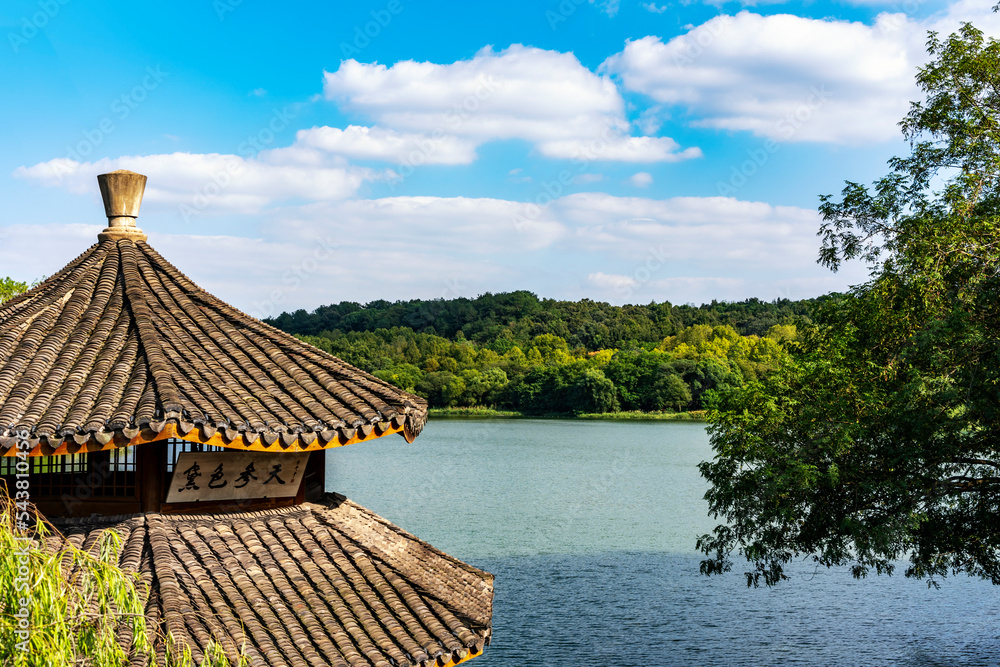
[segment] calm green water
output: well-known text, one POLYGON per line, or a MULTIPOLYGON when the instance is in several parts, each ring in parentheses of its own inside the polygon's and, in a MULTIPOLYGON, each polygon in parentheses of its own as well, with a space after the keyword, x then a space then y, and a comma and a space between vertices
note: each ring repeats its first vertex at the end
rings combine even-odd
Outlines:
POLYGON ((695 537, 714 526, 702 497, 706 487, 695 466, 711 454, 703 424, 679 422, 603 422, 548 420, 435 420, 412 445, 396 437, 331 451, 328 461, 328 488, 344 494, 449 553, 497 575, 493 644, 475 665, 595 666, 600 665, 1000 665, 1000 589, 964 577, 945 581, 940 591, 901 577, 854 581, 846 572, 797 567, 793 580, 773 589, 746 590, 741 574, 709 579, 699 575, 695 537))

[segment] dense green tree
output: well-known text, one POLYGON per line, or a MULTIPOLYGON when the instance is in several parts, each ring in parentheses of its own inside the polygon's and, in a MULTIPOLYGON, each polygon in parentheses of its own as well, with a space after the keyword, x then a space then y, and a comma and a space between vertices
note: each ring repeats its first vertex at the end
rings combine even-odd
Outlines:
POLYGON ((650 410, 662 410, 681 411, 691 404, 692 396, 690 388, 669 364, 661 364, 651 390, 648 406, 650 410))
POLYGON ((706 392, 740 382, 773 365, 785 351, 778 337, 794 337, 795 327, 778 325, 775 337, 741 336, 729 325, 696 325, 664 340, 629 343, 624 349, 609 348, 591 351, 581 345, 570 349, 567 339, 552 333, 542 333, 517 342, 511 329, 505 329, 494 339, 484 343, 470 340, 460 328, 451 339, 401 326, 370 331, 327 331, 301 337, 306 341, 386 381, 427 398, 432 407, 490 406, 539 414, 612 411, 621 409, 648 411, 700 409, 706 392))
POLYGON ((417 386, 423 378, 424 374, 420 368, 411 363, 402 362, 404 363, 395 363, 388 368, 376 370, 372 373, 382 379, 406 391, 412 392, 416 391, 417 386))
POLYGON ((466 387, 460 403, 467 406, 482 405, 494 405, 499 397, 499 393, 508 385, 508 378, 505 372, 499 367, 491 367, 481 371, 474 369, 467 369, 462 371, 460 375, 465 383, 466 387))
POLYGON ((454 339, 460 330, 468 341, 489 345, 503 355, 512 343, 525 346, 536 336, 550 334, 564 339, 570 349, 581 347, 590 350, 637 347, 660 341, 695 324, 713 327, 728 325, 741 334, 763 336, 771 327, 796 321, 808 321, 813 304, 811 300, 793 302, 783 298, 769 303, 754 299, 738 302, 714 302, 700 306, 674 306, 668 303, 616 306, 586 299, 576 302, 541 299, 529 292, 520 292, 484 294, 474 299, 465 298, 390 302, 381 299, 364 305, 352 302, 321 306, 311 313, 302 310, 281 314, 267 322, 292 334, 316 336, 328 331, 363 332, 399 328, 454 339))
POLYGON ((25 292, 29 287, 28 283, 15 281, 8 277, 0 278, 0 304, 19 294, 25 292))
POLYGON ((668 356, 662 353, 648 351, 641 349, 632 349, 616 351, 604 370, 605 375, 613 382, 617 390, 617 397, 622 410, 656 410, 661 408, 655 406, 653 396, 654 387, 662 371, 661 368, 668 356))
POLYGON ((425 374, 416 387, 417 391, 428 400, 433 407, 450 407, 458 405, 466 388, 465 380, 448 371, 433 371, 425 374))
POLYGON ((692 397, 691 409, 705 409, 704 402, 709 393, 718 390, 725 390, 741 386, 743 382, 743 378, 738 371, 733 369, 723 361, 715 358, 710 358, 699 361, 687 359, 676 359, 671 365, 674 371, 681 376, 690 389, 692 397))
POLYGON ((873 269, 870 281, 818 308, 819 326, 805 330, 795 352, 758 380, 721 395, 709 426, 716 458, 700 467, 712 486, 706 496, 712 512, 726 522, 699 540, 706 574, 729 570, 734 552, 749 561, 748 584, 773 584, 785 578, 784 565, 804 555, 825 566, 850 565, 854 576, 893 572, 897 560, 909 559, 906 575, 933 579, 961 571, 1000 583, 1000 313, 1000 45, 967 24, 944 41, 932 34, 927 45, 932 58, 916 78, 927 99, 913 105, 901 125, 913 148, 908 156, 890 161, 892 172, 870 188, 849 182, 840 199, 822 198, 822 262, 835 270, 844 260, 865 259, 873 269))
POLYGON ((617 307, 586 299, 577 302, 555 301, 522 291, 447 300, 395 302, 380 300, 363 305, 349 302, 280 314, 272 323, 382 379, 427 398, 433 407, 484 406, 522 410, 535 414, 636 410, 647 411, 699 409, 707 392, 755 377, 782 355, 784 342, 795 338, 795 322, 807 323, 812 302, 777 301, 769 304, 753 299, 742 302, 675 307, 667 303, 617 307), (743 335, 739 327, 748 322, 769 336, 743 335))
POLYGON ((616 396, 615 386, 604 374, 600 369, 588 368, 577 377, 566 393, 566 403, 571 411, 587 413, 605 413, 617 411, 619 407, 616 396))

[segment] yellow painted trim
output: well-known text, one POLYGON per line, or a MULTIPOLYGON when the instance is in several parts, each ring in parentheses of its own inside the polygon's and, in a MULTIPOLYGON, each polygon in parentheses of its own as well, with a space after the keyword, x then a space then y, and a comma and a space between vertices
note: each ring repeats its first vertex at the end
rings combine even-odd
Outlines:
MULTIPOLYGON (((226 442, 220 432, 207 439, 202 437, 200 428, 195 427, 186 434, 181 434, 175 424, 169 423, 158 433, 148 429, 142 431, 135 437, 129 440, 117 436, 103 446, 92 438, 84 445, 77 445, 71 441, 61 441, 60 447, 54 448, 40 442, 29 452, 28 456, 35 457, 97 452, 144 444, 172 438, 203 444, 245 451, 292 453, 318 451, 376 439, 390 434, 403 433, 405 426, 395 427, 390 426, 378 436, 374 428, 366 438, 359 429, 354 437, 344 442, 337 437, 323 445, 321 439, 317 438, 312 444, 305 445, 298 439, 288 447, 282 446, 280 437, 271 445, 267 445, 261 437, 248 446, 241 436, 231 442, 226 442)), ((7 456, 17 456, 17 447, 11 447, 2 455, 7 456)))
POLYGON ((478 657, 483 654, 483 651, 475 652, 474 653, 474 649, 470 649, 470 654, 464 658, 459 659, 458 661, 450 660, 441 667, 452 667, 469 661, 476 657, 478 657))
POLYGON ((247 451, 276 452, 294 453, 301 452, 308 452, 344 446, 374 439, 395 433, 400 433, 404 430, 403 426, 396 428, 390 427, 380 435, 376 435, 374 428, 369 436, 365 437, 358 431, 354 437, 344 442, 340 442, 338 438, 331 440, 324 446, 318 437, 311 445, 304 445, 298 439, 291 445, 287 447, 283 446, 280 438, 273 444, 269 446, 260 437, 251 445, 245 445, 242 436, 230 443, 226 442, 221 433, 217 433, 210 438, 205 439, 200 436, 200 429, 194 428, 186 435, 181 434, 175 424, 168 424, 161 433, 148 440, 141 440, 142 434, 133 439, 134 443, 149 442, 170 438, 179 439, 203 444, 247 451))

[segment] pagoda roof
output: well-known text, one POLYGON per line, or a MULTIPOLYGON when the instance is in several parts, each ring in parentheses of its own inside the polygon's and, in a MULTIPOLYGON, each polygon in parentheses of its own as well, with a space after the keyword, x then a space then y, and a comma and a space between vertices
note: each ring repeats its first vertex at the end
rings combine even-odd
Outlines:
MULTIPOLYGON (((111 225, 99 237, 100 241, 35 288, 0 305, 0 454, 14 455, 18 438, 28 436, 32 455, 49 455, 114 448, 172 437, 231 448, 261 451, 308 451, 352 443, 397 432, 411 441, 424 427, 428 403, 246 314, 206 292, 158 254, 126 215, 114 215, 114 197, 100 180, 111 225)), ((98 178, 118 177, 131 187, 138 174, 118 171, 98 178)))
MULTIPOLYGON (((171 634, 179 652, 186 644, 198 664, 211 642, 219 643, 229 657, 243 653, 252 667, 284 666, 451 666, 480 655, 491 634, 493 576, 447 555, 342 496, 329 493, 322 501, 276 510, 210 515, 166 515, 154 513, 126 516, 52 520, 52 524, 62 532, 46 537, 46 548, 54 554, 68 542, 85 550, 97 548, 104 532, 111 529, 123 537, 118 566, 141 577, 140 590, 146 593, 147 626, 171 634)), ((161 664, 167 649, 165 636, 153 636, 154 650, 161 664)))

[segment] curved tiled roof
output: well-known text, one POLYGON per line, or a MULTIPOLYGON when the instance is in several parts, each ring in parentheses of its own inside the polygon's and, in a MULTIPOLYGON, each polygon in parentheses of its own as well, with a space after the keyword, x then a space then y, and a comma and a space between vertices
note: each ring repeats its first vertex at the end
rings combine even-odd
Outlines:
MULTIPOLYGON (((329 494, 323 502, 270 511, 192 516, 155 514, 52 521, 64 534, 47 537, 47 548, 54 553, 67 540, 78 548, 93 549, 104 531, 113 530, 123 538, 118 564, 126 571, 139 573, 145 595, 148 627, 165 631, 154 637, 154 648, 161 664, 166 650, 164 633, 170 633, 180 649, 187 644, 198 664, 210 642, 217 642, 231 657, 243 652, 252 667, 310 667, 323 665, 392 667, 454 665, 479 655, 490 636, 494 576, 444 554, 342 496, 329 494)), ((134 656, 131 664, 144 664, 134 656)))
POLYGON ((235 309, 201 289, 144 242, 126 238, 105 238, 37 287, 0 306, 0 451, 13 454, 18 435, 28 434, 34 456, 115 447, 172 437, 242 449, 292 451, 326 448, 399 431, 412 441, 426 420, 426 402, 235 309))

